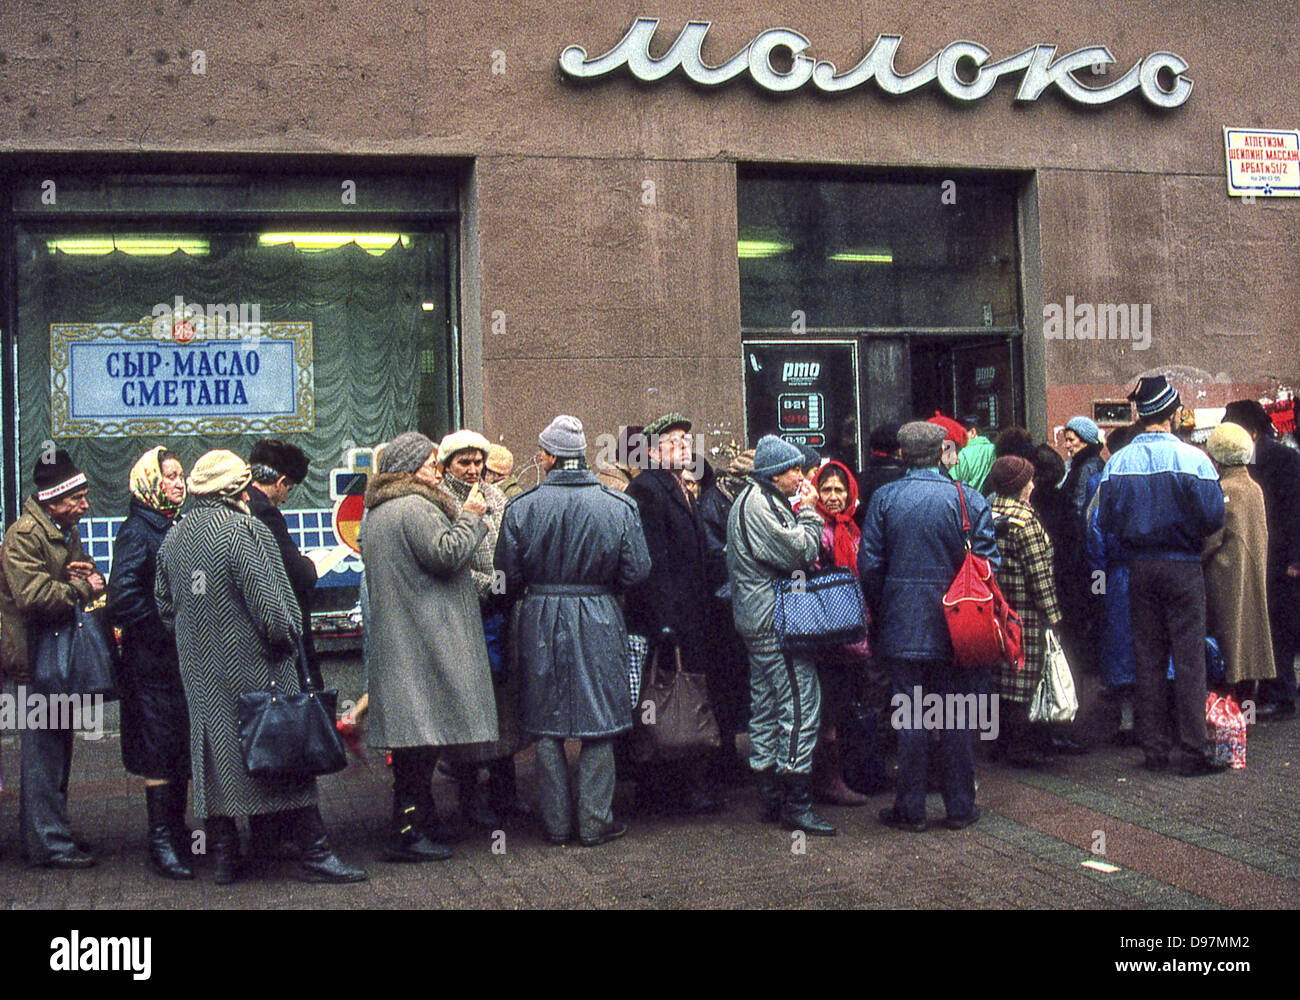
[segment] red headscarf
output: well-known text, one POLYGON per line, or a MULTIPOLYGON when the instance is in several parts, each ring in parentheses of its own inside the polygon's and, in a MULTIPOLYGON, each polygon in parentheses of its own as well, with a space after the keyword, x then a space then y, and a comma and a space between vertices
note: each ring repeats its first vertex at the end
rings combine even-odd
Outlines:
POLYGON ((814 478, 814 486, 820 491, 821 480, 832 467, 840 470, 847 485, 848 499, 845 510, 840 513, 831 513, 818 498, 816 510, 823 518, 827 526, 833 530, 833 552, 835 567, 848 568, 856 572, 858 547, 862 533, 852 517, 858 506, 858 489, 855 477, 845 465, 837 461, 829 461, 819 469, 814 478))

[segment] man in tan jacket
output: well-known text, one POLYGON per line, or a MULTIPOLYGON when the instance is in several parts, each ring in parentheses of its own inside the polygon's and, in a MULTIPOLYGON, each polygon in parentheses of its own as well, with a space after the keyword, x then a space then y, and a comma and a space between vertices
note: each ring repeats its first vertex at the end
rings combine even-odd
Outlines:
MULTIPOLYGON (((5 534, 0 549, 0 669, 5 679, 23 685, 33 681, 28 642, 45 629, 71 620, 77 609, 105 590, 105 580, 83 552, 76 522, 89 510, 87 480, 62 448, 49 457, 43 455, 34 468, 35 494, 26 500, 22 514, 5 534)), ((24 729, 22 744, 20 815, 24 851, 31 864, 63 869, 91 867, 95 860, 73 840, 67 814, 67 784, 70 771, 73 729, 24 729)))

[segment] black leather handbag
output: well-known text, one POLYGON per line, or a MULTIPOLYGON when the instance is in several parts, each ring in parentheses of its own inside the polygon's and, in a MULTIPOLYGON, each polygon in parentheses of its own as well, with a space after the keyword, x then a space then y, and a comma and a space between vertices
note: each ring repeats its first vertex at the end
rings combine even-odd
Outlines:
MULTIPOLYGON (((238 708, 240 738, 247 772, 255 778, 282 780, 303 780, 314 776, 334 773, 346 767, 346 750, 335 726, 334 712, 337 702, 337 690, 324 691, 305 686, 300 694, 285 694, 275 685, 273 671, 268 690, 240 694, 238 708)), ((300 676, 307 657, 299 642, 300 676)))
POLYGON ((78 608, 73 619, 59 625, 43 629, 30 637, 29 654, 34 689, 44 694, 61 695, 102 696, 106 700, 117 699, 116 664, 112 643, 99 611, 92 612, 78 608))

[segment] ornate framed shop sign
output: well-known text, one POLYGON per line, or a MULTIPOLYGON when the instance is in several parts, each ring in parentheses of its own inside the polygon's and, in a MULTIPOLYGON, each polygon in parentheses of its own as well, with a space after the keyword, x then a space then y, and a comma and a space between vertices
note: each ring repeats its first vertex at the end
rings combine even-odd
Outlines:
POLYGON ((313 336, 311 322, 270 322, 258 325, 254 333, 239 329, 208 337, 184 323, 160 337, 158 324, 67 323, 50 325, 51 432, 54 437, 107 437, 218 434, 276 434, 314 430, 313 336))

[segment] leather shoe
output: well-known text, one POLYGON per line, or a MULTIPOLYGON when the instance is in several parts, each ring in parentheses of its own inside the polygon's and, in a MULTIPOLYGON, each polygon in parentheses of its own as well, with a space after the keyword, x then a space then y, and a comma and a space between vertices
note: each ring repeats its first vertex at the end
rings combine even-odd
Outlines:
POLYGON ((40 863, 40 867, 55 870, 76 870, 87 869, 96 865, 96 858, 78 848, 73 851, 65 854, 56 855, 40 863))
POLYGON ((1229 765, 1225 762, 1209 756, 1201 756, 1181 761, 1177 767, 1177 772, 1180 776, 1187 777, 1201 776, 1220 773, 1229 769, 1229 765))
POLYGON ((1256 721, 1276 721, 1294 717, 1296 710, 1295 702, 1264 702, 1256 704, 1255 713, 1256 721))
POLYGON ((572 835, 567 833, 562 835, 546 833, 545 837, 548 843, 559 846, 566 845, 572 841, 572 835))
POLYGON ((1168 770, 1170 765, 1170 760, 1167 756, 1145 755, 1143 762, 1142 767, 1149 771, 1156 772, 1163 772, 1168 770))
POLYGON ((910 821, 901 816, 893 806, 880 811, 878 816, 881 823, 894 829, 918 833, 928 831, 928 823, 924 820, 910 821))
POLYGON ((964 817, 948 817, 945 821, 945 826, 950 830, 960 830, 973 825, 980 819, 981 813, 978 807, 973 807, 971 813, 964 817))
POLYGON ((1052 735, 1049 740, 1047 748, 1048 752, 1057 755, 1085 755, 1089 753, 1089 748, 1068 737, 1052 735))
POLYGON ((625 823, 615 822, 603 832, 594 838, 581 837, 579 843, 585 847, 595 847, 619 838, 627 834, 628 828, 625 823))

